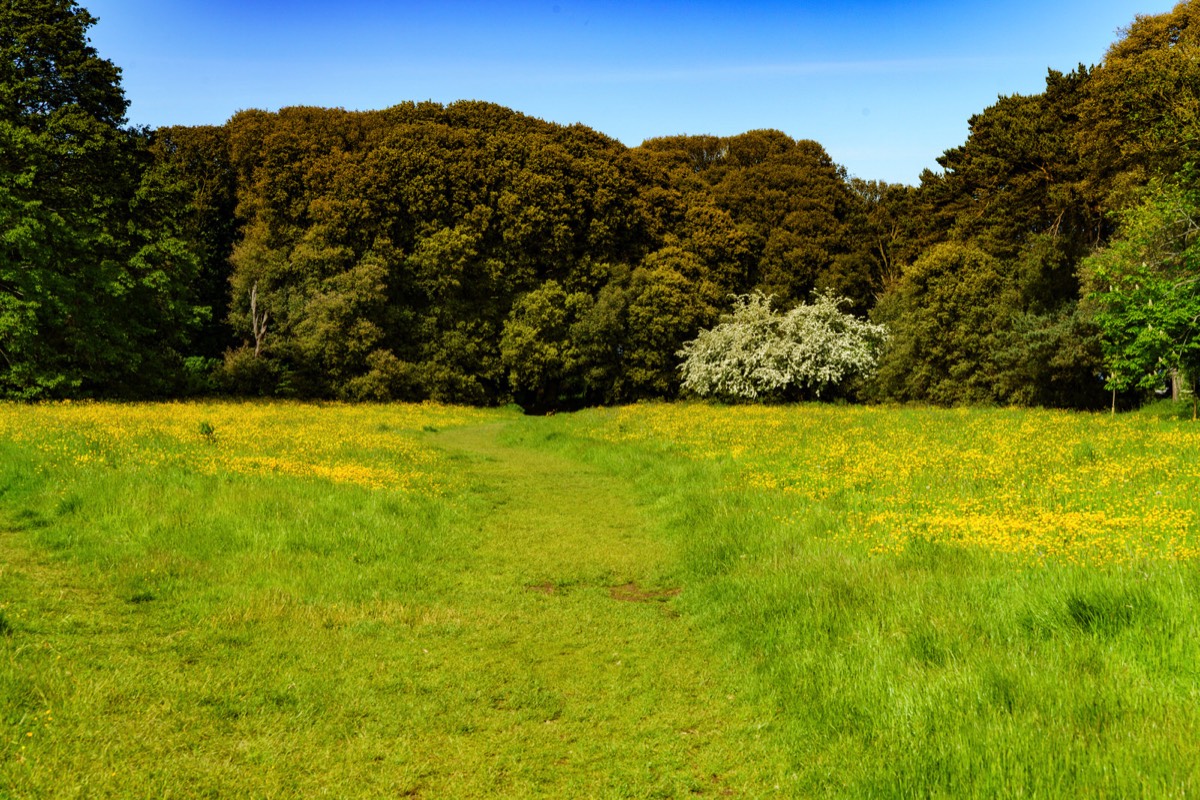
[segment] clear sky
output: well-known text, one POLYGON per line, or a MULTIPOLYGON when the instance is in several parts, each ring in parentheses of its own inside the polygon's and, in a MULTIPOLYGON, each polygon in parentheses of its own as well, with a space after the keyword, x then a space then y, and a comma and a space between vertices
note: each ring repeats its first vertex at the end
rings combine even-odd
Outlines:
POLYGON ((968 119, 1005 94, 1040 92, 1048 67, 1067 72, 1078 64, 1095 64, 1134 15, 1168 12, 1175 0, 844 0, 840 2, 774 2, 534 0, 518 2, 450 0, 81 0, 100 21, 91 31, 92 43, 122 70, 132 124, 221 124, 240 109, 311 105, 377 110, 407 100, 485 99, 549 121, 586 124, 631 146, 651 137, 683 133, 728 135, 758 128, 778 128, 793 137, 815 139, 854 176, 913 184, 943 151, 965 141, 968 119))

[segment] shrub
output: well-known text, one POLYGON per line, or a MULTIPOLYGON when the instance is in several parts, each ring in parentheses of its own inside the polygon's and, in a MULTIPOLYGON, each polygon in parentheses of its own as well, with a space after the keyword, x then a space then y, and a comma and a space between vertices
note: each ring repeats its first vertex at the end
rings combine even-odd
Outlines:
POLYGON ((847 301, 830 293, 817 294, 812 304, 803 304, 782 314, 771 310, 771 297, 758 293, 735 297, 733 312, 712 329, 703 331, 680 351, 684 390, 702 396, 710 396, 725 400, 778 399, 807 393, 817 397, 851 377, 869 377, 876 368, 879 350, 887 338, 887 327, 862 320, 840 310, 847 301))
POLYGON ((223 363, 216 376, 218 384, 225 392, 243 396, 269 396, 276 393, 280 380, 280 370, 273 361, 264 356, 256 355, 253 349, 246 345, 238 349, 227 351, 223 363))

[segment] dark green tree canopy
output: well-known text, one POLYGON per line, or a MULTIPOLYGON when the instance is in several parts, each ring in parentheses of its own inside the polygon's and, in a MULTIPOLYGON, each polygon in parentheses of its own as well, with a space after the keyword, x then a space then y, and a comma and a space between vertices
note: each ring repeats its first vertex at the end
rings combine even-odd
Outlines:
POLYGON ((185 198, 151 174, 147 134, 122 128, 126 105, 117 68, 97 55, 85 35, 94 18, 69 0, 25 0, 0 4, 0 97, 5 98, 0 118, 0 344, 0 394, 21 397, 88 393, 133 394, 171 391, 197 310, 191 303, 194 255, 177 233, 170 209, 185 198))
POLYGON ((817 283, 848 283, 860 291, 855 301, 866 306, 875 275, 850 257, 862 205, 822 148, 770 130, 715 141, 704 180, 693 180, 688 139, 654 141, 634 151, 585 127, 553 125, 483 102, 444 105, 407 103, 377 113, 290 107, 276 113, 242 112, 220 129, 169 129, 160 135, 158 170, 194 187, 193 199, 179 216, 194 238, 203 298, 215 300, 222 280, 227 281, 231 363, 244 364, 253 326, 248 306, 252 288, 272 324, 255 349, 273 365, 255 373, 279 375, 280 391, 350 397, 368 385, 370 396, 498 402, 514 392, 540 406, 670 395, 679 386, 674 352, 703 325, 712 322, 730 294, 770 281, 805 294, 817 283), (513 361, 547 336, 564 343, 571 369, 536 368, 513 361), (529 305, 550 285, 574 299, 570 319, 551 324, 529 305))
MULTIPOLYGON (((877 388, 885 396, 959 403, 976 397, 993 401, 1093 406, 1104 402, 1100 338, 1092 305, 1081 301, 1080 266, 1084 259, 1113 240, 1121 210, 1138 201, 1143 186, 1178 173, 1197 160, 1200 81, 1196 56, 1200 2, 1186 0, 1166 14, 1138 17, 1109 50, 1103 63, 1065 73, 1050 70, 1044 92, 1030 96, 1007 96, 971 119, 968 141, 941 156, 942 172, 927 172, 915 194, 892 205, 915 213, 921 224, 904 232, 904 262, 891 274, 923 271, 916 265, 948 243, 959 244, 993 260, 970 259, 954 269, 983 270, 1003 282, 1005 301, 988 300, 995 335, 988 347, 979 347, 978 328, 937 328, 937 343, 922 335, 924 309, 941 301, 933 284, 893 279, 882 296, 875 315, 895 322, 897 335, 877 388), (945 372, 945 353, 962 344, 953 360, 970 379, 965 384, 920 378, 945 372), (992 388, 962 393, 958 388, 978 379, 992 388)), ((888 215, 876 208, 876 219, 888 215)))
POLYGON ((1200 138, 1200 0, 1185 0, 1167 14, 1137 17, 1098 65, 1048 72, 1042 93, 1004 96, 969 120, 968 139, 945 153, 917 186, 893 186, 847 175, 818 143, 767 129, 731 136, 667 136, 631 148, 582 125, 559 126, 487 102, 407 103, 373 113, 303 107, 241 112, 222 126, 128 129, 119 69, 96 53, 86 38, 94 18, 72 0, 21 0, 0 7, 0 396, 166 395, 212 389, 287 396, 504 402, 514 398, 540 409, 674 396, 680 388, 677 351, 718 319, 732 297, 762 291, 789 308, 820 292, 847 298, 847 312, 887 322, 895 335, 870 394, 882 398, 940 402, 1005 402, 1087 406, 1103 402, 1101 355, 1112 330, 1080 284, 1084 259, 1099 251, 1114 259, 1121 210, 1138 204, 1145 186, 1191 172, 1200 138))
POLYGON ((1103 63, 1095 69, 1085 102, 1080 107, 1081 125, 1078 136, 1083 163, 1090 172, 1095 191, 1112 209, 1137 203, 1138 189, 1152 179, 1166 180, 1184 170, 1195 159, 1200 133, 1200 2, 1183 0, 1169 13, 1137 16, 1108 51, 1103 63))
POLYGON ((71 115, 110 128, 124 126, 127 102, 120 87, 120 70, 109 61, 101 58, 88 42, 87 31, 97 20, 72 0, 10 0, 0 5, 0 112, 5 120, 36 131, 44 130, 52 125, 56 117, 71 115))

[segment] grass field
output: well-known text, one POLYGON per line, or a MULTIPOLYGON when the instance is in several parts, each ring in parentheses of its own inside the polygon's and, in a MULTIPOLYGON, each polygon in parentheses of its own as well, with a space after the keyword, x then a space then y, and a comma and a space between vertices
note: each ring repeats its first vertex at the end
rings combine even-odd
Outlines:
POLYGON ((541 418, 438 406, 226 404, 0 406, 0 797, 1059 797, 1191 797, 1200 789, 1200 428, 1167 412, 1112 417, 1035 411, 647 405, 541 418))

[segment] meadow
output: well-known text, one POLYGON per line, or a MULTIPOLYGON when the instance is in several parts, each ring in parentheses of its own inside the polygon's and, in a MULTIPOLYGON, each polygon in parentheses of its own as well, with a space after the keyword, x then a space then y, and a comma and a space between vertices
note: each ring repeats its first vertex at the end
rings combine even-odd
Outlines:
POLYGON ((0 797, 1060 797, 1189 797, 1200 791, 1200 430, 1169 406, 1118 416, 1023 410, 650 404, 533 418, 509 409, 273 403, 0 405, 0 797))

